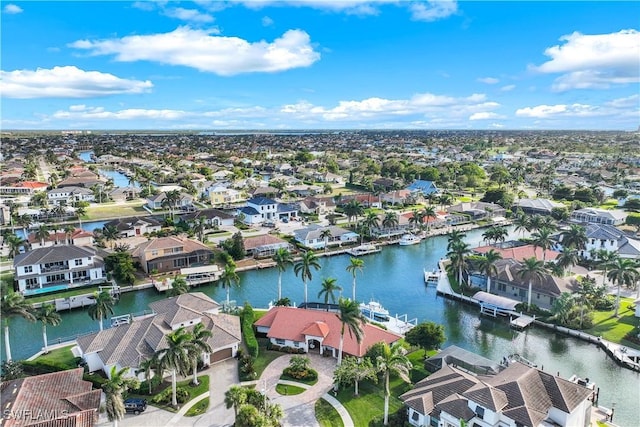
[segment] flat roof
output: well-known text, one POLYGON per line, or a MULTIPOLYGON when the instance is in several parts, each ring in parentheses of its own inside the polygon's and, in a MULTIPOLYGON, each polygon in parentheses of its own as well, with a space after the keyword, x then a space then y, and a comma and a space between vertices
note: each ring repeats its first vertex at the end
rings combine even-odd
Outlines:
POLYGON ((519 301, 512 300, 512 299, 488 293, 483 291, 480 291, 474 294, 473 298, 483 303, 491 305, 501 309, 510 310, 514 310, 519 301))

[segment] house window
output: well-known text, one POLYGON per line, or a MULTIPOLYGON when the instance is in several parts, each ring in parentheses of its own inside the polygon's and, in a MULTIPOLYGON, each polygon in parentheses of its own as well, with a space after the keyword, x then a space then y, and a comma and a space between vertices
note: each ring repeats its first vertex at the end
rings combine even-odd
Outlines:
POLYGON ((25 266, 24 268, 24 272, 27 273, 32 273, 33 271, 33 266, 25 266))
POLYGON ((75 266, 81 266, 82 264, 82 259, 75 259, 74 262, 75 266))
POLYGON ((439 423, 437 418, 431 417, 430 416, 430 421, 429 425, 432 427, 439 427, 439 423))
POLYGON ((498 286, 498 290, 501 291, 506 292, 506 285, 502 283, 499 283, 498 286))
POLYGON ((158 255, 158 251, 156 250, 152 250, 151 253, 152 256, 156 256, 158 255))
POLYGON ((276 339, 276 344, 280 345, 284 345, 286 343, 284 339, 276 339))
POLYGON ((26 279, 25 284, 26 284, 26 288, 29 289, 37 288, 39 287, 38 283, 37 278, 28 278, 30 279, 26 279))
POLYGON ((294 347, 299 347, 300 345, 300 343, 298 342, 294 342, 294 347))
POLYGON ((526 295, 526 291, 523 289, 519 289, 518 293, 520 297, 525 297, 526 295))
POLYGON ((485 410, 483 407, 477 406, 476 405, 475 412, 476 416, 481 419, 483 419, 485 410))
POLYGON ((412 418, 412 420, 417 422, 419 418, 420 414, 418 412, 414 411, 411 418, 412 418))
POLYGON ((540 299, 540 295, 538 292, 536 295, 537 300, 538 299, 540 299))

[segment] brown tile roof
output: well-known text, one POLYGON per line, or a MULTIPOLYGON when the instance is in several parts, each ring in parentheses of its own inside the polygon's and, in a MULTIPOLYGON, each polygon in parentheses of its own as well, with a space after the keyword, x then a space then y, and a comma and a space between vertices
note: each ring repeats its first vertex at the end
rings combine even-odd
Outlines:
POLYGON ((2 426, 7 427, 14 427, 31 425, 54 426, 60 425, 80 427, 92 427, 97 420, 97 412, 100 404, 101 390, 93 390, 90 382, 82 380, 83 368, 75 369, 30 377, 18 380, 3 382, 0 398, 4 412, 2 426), (15 417, 4 417, 8 413, 15 414, 15 417))
POLYGON ((308 327, 301 332, 302 335, 309 335, 321 337, 326 337, 330 332, 329 328, 327 324, 321 321, 316 321, 308 326, 308 327))
POLYGON ((202 250, 213 252, 209 247, 202 243, 191 239, 177 237, 175 236, 170 236, 168 237, 156 238, 142 243, 132 250, 132 256, 136 257, 140 257, 142 254, 151 250, 157 250, 181 247, 183 248, 182 253, 187 253, 202 250))
POLYGON ((285 240, 269 234, 262 235, 249 237, 244 239, 244 248, 248 251, 256 248, 262 246, 272 244, 287 243, 285 240))
MULTIPOLYGON (((316 310, 309 310, 290 307, 274 307, 264 316, 255 323, 256 326, 269 327, 268 337, 303 342, 305 339, 303 331, 316 322, 323 322, 330 329, 323 342, 324 345, 339 349, 341 322, 335 313, 316 310)), ((362 358, 371 345, 383 341, 390 344, 400 339, 400 336, 367 323, 363 325, 364 336, 362 341, 359 345, 354 336, 346 331, 344 337, 343 353, 362 358)))
MULTIPOLYGON (((525 245, 523 246, 503 249, 493 246, 483 246, 472 249, 473 251, 478 253, 483 254, 492 249, 496 252, 500 253, 503 259, 508 259, 506 258, 514 259, 518 261, 522 261, 527 258, 535 257, 537 260, 542 261, 544 254, 541 248, 537 248, 533 245, 525 245)), ((548 261, 554 261, 560 254, 559 252, 552 250, 547 250, 545 260, 548 261)))

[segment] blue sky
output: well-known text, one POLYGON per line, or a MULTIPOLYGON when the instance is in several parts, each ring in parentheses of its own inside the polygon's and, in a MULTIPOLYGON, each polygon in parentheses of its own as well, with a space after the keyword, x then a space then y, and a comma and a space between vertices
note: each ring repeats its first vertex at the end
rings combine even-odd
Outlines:
POLYGON ((350 129, 354 128, 453 129, 607 129, 636 130, 640 124, 640 2, 502 2, 314 0, 283 1, 257 0, 252 1, 142 2, 1 2, 2 129, 350 129))

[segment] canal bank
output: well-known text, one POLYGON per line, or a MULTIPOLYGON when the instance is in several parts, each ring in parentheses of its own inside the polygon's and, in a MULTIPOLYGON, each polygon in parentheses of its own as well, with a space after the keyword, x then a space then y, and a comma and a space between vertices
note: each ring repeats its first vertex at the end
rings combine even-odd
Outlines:
MULTIPOLYGON (((420 321, 432 321, 444 325, 447 340, 444 346, 455 345, 477 353, 497 362, 505 356, 517 353, 543 367, 545 371, 557 373, 566 378, 576 375, 589 378, 601 388, 599 405, 616 408, 615 422, 619 425, 633 427, 637 425, 637 408, 640 401, 640 375, 616 364, 603 349, 562 333, 537 327, 518 332, 510 328, 508 321, 480 316, 477 308, 458 303, 437 295, 435 287, 424 285, 424 270, 433 270, 446 255, 447 236, 429 237, 419 244, 410 246, 387 246, 380 253, 363 256, 364 270, 357 273, 357 300, 367 302, 374 298, 393 314, 405 314, 420 321)), ((240 287, 231 287, 230 297, 240 305, 247 301, 255 307, 267 307, 269 302, 277 298, 278 271, 274 267, 240 272, 240 287)), ((351 296, 352 275, 345 269, 350 263, 350 255, 337 255, 318 259, 322 269, 312 271, 313 278, 308 283, 310 300, 315 300, 324 279, 329 277, 336 278, 344 296, 351 296)), ((12 351, 16 359, 28 357, 42 348, 41 324, 16 318, 10 322, 12 351)), ((64 321, 59 325, 47 328, 50 339, 69 340, 80 334, 98 330, 98 323, 90 319, 86 309, 61 313, 64 321)), ((135 292, 123 293, 114 309, 114 316, 141 312, 149 309, 149 303, 167 297, 152 288, 135 292)), ((303 302, 304 288, 301 280, 289 267, 282 275, 283 294, 297 304, 303 302)), ((226 294, 223 288, 210 284, 195 289, 218 301, 225 301, 226 294)), ((482 244, 482 230, 470 230, 466 240, 472 248, 482 244)), ((518 237, 512 232, 510 238, 518 237)))

